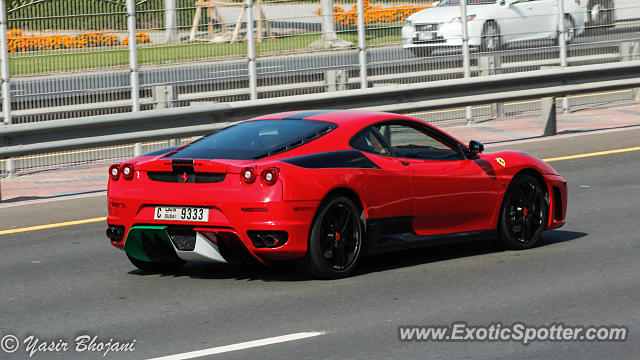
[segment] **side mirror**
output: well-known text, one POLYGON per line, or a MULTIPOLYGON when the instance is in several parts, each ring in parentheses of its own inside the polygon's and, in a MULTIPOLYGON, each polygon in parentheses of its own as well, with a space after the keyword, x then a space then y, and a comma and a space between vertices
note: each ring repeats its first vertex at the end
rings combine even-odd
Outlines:
POLYGON ((474 155, 480 153, 482 153, 484 150, 484 145, 480 142, 475 140, 471 140, 468 146, 469 150, 470 153, 474 155))

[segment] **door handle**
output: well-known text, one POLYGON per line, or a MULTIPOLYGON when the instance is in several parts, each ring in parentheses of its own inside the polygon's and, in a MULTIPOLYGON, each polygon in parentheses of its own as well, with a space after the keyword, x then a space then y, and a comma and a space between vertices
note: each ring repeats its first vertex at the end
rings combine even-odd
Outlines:
POLYGON ((401 164, 405 166, 407 166, 411 164, 409 162, 401 161, 400 162, 401 164))

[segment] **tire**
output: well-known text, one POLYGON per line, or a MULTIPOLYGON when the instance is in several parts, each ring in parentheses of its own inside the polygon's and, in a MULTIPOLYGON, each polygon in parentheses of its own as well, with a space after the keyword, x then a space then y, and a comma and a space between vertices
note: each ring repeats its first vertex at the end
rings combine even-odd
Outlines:
POLYGON ((433 51, 433 47, 412 47, 414 48, 410 48, 410 50, 414 56, 419 58, 422 57, 428 57, 432 56, 433 51))
POLYGON ((492 21, 489 21, 484 24, 481 37, 481 51, 486 52, 498 51, 498 50, 502 49, 502 41, 501 37, 500 32, 496 23, 492 21))
POLYGON ((614 22, 613 4, 611 1, 603 0, 594 0, 589 3, 588 10, 589 25, 593 27, 602 28, 611 27, 614 22))
POLYGON ((546 221, 548 218, 548 193, 543 188, 538 179, 531 175, 525 174, 514 178, 508 188, 501 207, 500 218, 498 226, 498 239, 501 245, 508 249, 526 249, 532 247, 540 238, 544 230, 546 221))
POLYGON ((337 196, 326 199, 316 214, 309 236, 307 254, 297 264, 299 269, 311 277, 323 279, 334 279, 348 276, 354 272, 362 252, 364 237, 364 225, 360 217, 361 211, 352 200, 344 196, 337 196))
POLYGON ((127 255, 130 262, 139 269, 146 272, 157 273, 168 273, 177 271, 184 266, 185 262, 181 260, 170 261, 150 262, 143 261, 139 260, 127 255))
MULTIPOLYGON (((564 18, 565 32, 566 30, 565 37, 565 42, 567 45, 573 43, 575 40, 576 29, 575 26, 575 22, 571 16, 567 14, 566 14, 564 18)), ((559 31, 556 40, 556 44, 559 45, 560 41, 559 31)))

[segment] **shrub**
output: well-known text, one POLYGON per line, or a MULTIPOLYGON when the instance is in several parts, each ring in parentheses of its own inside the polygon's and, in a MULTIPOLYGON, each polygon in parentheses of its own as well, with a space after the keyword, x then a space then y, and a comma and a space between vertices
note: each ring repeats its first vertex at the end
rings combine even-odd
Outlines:
MULTIPOLYGON (((364 0, 364 18, 365 24, 382 24, 400 22, 410 15, 418 11, 431 7, 431 5, 398 5, 386 7, 379 5, 372 5, 369 1, 364 0)), ((338 5, 334 5, 334 11, 333 15, 335 23, 344 26, 353 26, 357 25, 357 6, 355 2, 350 10, 346 10, 338 5)), ((321 15, 321 8, 314 13, 321 15)))
MULTIPOLYGON (((128 44, 128 37, 121 41, 116 35, 112 34, 98 32, 94 33, 85 33, 77 35, 59 35, 25 34, 23 30, 19 29, 13 29, 8 32, 7 38, 8 48, 8 52, 12 53, 30 51, 78 48, 91 48, 124 45, 128 44)), ((150 36, 145 33, 137 33, 136 37, 137 43, 150 43, 150 36)))

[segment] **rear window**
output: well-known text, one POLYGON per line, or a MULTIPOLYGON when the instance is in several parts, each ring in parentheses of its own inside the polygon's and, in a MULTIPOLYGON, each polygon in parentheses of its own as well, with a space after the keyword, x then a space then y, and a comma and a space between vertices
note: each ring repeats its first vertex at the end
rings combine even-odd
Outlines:
POLYGON ((255 160, 286 151, 315 139, 327 133, 336 128, 336 124, 321 121, 301 120, 261 120, 243 122, 221 130, 213 134, 206 136, 169 156, 169 158, 255 160))

